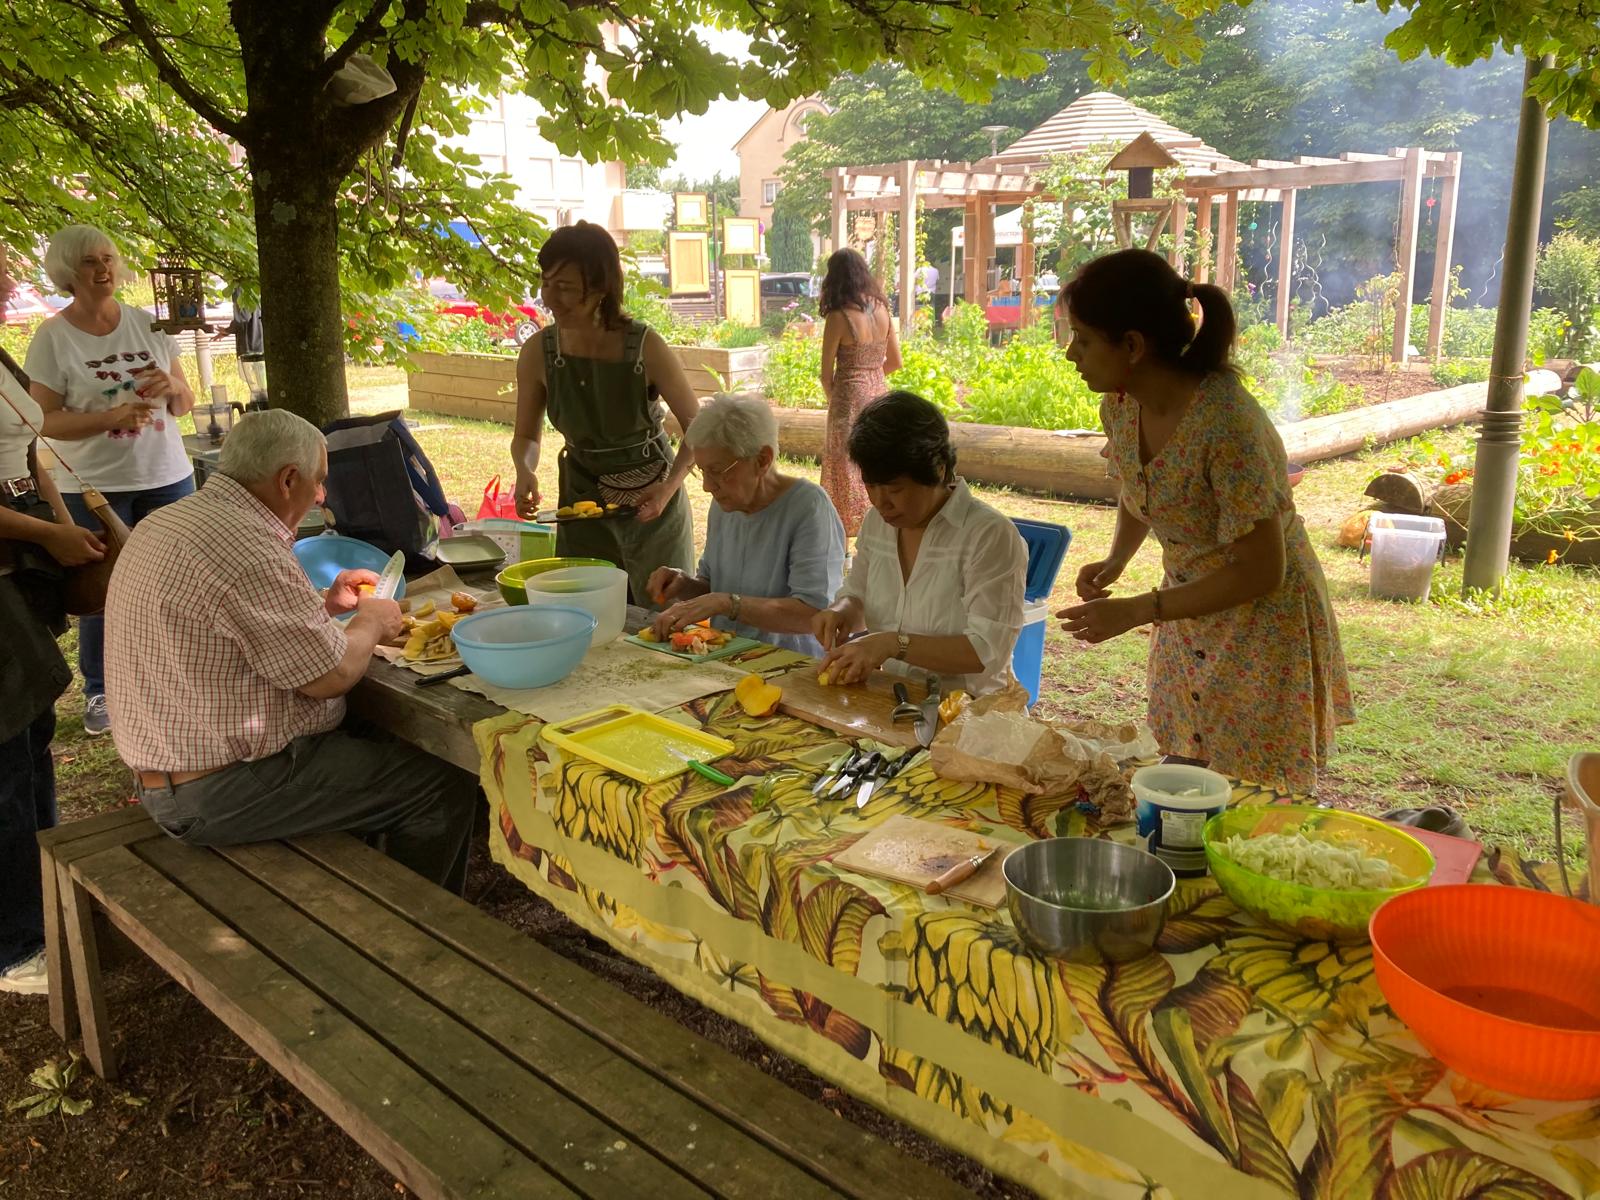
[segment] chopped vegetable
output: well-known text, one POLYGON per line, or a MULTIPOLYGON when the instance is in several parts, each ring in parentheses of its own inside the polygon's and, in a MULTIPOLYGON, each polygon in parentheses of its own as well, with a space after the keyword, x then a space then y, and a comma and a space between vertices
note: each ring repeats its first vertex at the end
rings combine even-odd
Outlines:
POLYGON ((768 683, 758 674, 748 674, 741 679, 734 689, 734 694, 744 711, 750 716, 763 717, 771 715, 776 711, 783 693, 778 686, 768 683))
POLYGON ((458 613, 464 614, 473 612, 478 604, 477 599, 471 594, 461 591, 455 591, 450 594, 450 603, 458 613))
POLYGON ((1217 845, 1218 850, 1239 866, 1274 879, 1320 889, 1366 891, 1392 888, 1409 882, 1385 859, 1364 853, 1360 848, 1311 838, 1298 832, 1291 834, 1267 834, 1255 837, 1233 836, 1217 845))
POLYGON ((652 628, 646 627, 636 635, 639 641, 650 643, 658 643, 660 640, 657 636, 652 628))
POLYGON ((420 619, 431 616, 435 611, 436 606, 434 600, 426 600, 415 611, 414 616, 420 619))

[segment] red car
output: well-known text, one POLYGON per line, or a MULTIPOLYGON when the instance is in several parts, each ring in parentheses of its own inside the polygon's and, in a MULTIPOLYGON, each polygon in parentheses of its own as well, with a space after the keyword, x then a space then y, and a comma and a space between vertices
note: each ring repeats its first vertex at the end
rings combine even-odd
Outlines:
POLYGON ((457 286, 447 280, 435 279, 429 283, 429 291, 438 303, 440 312, 461 317, 481 319, 484 323, 501 332, 504 339, 520 346, 533 337, 549 320, 548 314, 530 297, 509 312, 495 312, 468 299, 457 286))

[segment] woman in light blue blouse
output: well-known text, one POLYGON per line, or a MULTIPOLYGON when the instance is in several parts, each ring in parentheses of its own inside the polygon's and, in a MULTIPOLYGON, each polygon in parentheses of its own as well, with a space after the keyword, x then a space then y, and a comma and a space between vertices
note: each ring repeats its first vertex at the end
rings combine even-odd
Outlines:
POLYGON ((705 489, 714 502, 709 512, 705 549, 694 577, 670 566, 656 570, 648 583, 653 600, 666 607, 653 621, 658 637, 709 618, 715 627, 814 656, 822 651, 810 631, 815 612, 829 604, 841 585, 845 532, 828 494, 811 482, 782 474, 776 468, 778 425, 764 398, 753 395, 719 395, 702 407, 684 435, 705 489))

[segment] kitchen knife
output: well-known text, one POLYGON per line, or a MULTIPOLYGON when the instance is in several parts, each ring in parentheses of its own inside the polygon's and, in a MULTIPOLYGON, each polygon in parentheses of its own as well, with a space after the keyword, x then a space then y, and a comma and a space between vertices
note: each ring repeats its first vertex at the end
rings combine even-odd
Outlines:
POLYGON ((942 698, 942 686, 938 676, 930 674, 927 694, 921 705, 922 714, 915 727, 914 731, 920 745, 924 748, 930 746, 938 730, 939 724, 939 705, 942 698))
POLYGON ((853 760, 858 751, 851 749, 834 760, 819 776, 812 788, 812 794, 819 797, 823 795, 826 790, 837 778, 840 771, 853 760))
POLYGON ((998 850, 999 846, 994 846, 956 864, 930 882, 925 889, 928 895, 938 895, 958 885, 975 874, 992 855, 998 850))
POLYGON ((680 750, 673 747, 667 747, 668 751, 687 765, 691 770, 705 778, 724 787, 731 787, 737 782, 733 777, 718 769, 696 759, 680 750))
POLYGON ((847 766, 826 795, 831 798, 844 794, 861 780, 867 772, 877 769, 882 761, 882 755, 875 751, 863 757, 859 757, 855 763, 847 766))
POLYGON ((868 803, 879 780, 885 777, 892 764, 879 753, 876 763, 863 773, 856 799, 856 808, 861 809, 868 803))
POLYGON ((403 551, 395 551, 385 566, 374 589, 373 595, 379 599, 394 600, 404 573, 405 559, 403 551))

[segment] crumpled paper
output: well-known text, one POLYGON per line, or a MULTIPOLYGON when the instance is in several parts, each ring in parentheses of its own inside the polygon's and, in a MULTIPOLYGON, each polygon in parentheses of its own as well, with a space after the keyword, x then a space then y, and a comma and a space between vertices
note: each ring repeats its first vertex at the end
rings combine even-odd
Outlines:
POLYGON ((957 720, 942 728, 930 747, 931 766, 941 778, 989 783, 1014 788, 1026 794, 1051 795, 1076 792, 1100 810, 1103 820, 1132 820, 1135 800, 1120 764, 1159 755, 1154 738, 1148 727, 1135 724, 1113 725, 1089 720, 1048 723, 1028 715, 1026 691, 1017 686, 974 701, 957 720))

